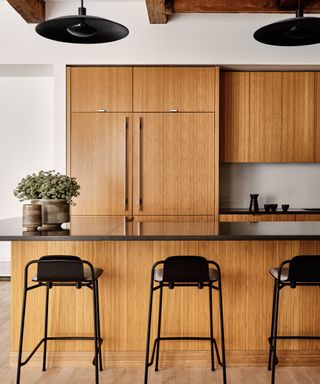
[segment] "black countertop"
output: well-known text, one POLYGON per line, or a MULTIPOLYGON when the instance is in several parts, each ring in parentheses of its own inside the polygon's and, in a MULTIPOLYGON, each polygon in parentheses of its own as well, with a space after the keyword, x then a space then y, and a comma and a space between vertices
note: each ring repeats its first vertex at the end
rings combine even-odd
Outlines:
POLYGON ((73 217, 70 224, 64 225, 63 229, 56 231, 44 231, 28 232, 23 229, 21 218, 16 218, 0 220, 0 241, 84 241, 109 240, 120 241, 153 240, 204 240, 208 241, 212 240, 320 240, 320 222, 270 222, 248 223, 221 223, 216 231, 214 222, 143 222, 127 221, 125 217, 110 217, 96 216, 94 217, 73 217))

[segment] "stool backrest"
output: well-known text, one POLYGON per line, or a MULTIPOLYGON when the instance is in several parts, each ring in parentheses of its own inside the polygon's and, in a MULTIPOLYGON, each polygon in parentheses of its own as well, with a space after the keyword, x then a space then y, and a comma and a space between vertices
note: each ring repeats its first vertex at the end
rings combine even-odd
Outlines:
POLYGON ((164 263, 163 272, 163 282, 209 282, 209 268, 207 259, 203 257, 199 256, 172 256, 165 259, 164 263))
POLYGON ((48 256, 44 256, 39 259, 37 269, 37 280, 47 282, 80 282, 84 280, 84 274, 82 261, 79 257, 75 256, 59 255, 50 255, 48 256))
POLYGON ((320 282, 320 255, 304 255, 302 256, 296 256, 292 258, 289 264, 289 269, 288 280, 293 283, 300 282, 314 282, 312 283, 320 282))

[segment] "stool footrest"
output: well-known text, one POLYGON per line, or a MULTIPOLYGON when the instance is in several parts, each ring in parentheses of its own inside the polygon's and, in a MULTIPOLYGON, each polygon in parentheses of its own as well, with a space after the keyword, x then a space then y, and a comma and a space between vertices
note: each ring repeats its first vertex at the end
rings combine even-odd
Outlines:
POLYGON ((270 343, 272 339, 276 338, 277 339, 320 339, 320 336, 290 336, 282 335, 284 336, 269 337, 269 343, 270 343))
MULTIPOLYGON (((272 340, 277 339, 288 340, 293 339, 300 340, 298 339, 305 340, 320 339, 320 336, 308 336, 290 335, 282 335, 278 336, 278 335, 274 337, 270 336, 268 339, 268 341, 270 345, 270 350, 273 351, 272 340)), ((279 362, 279 361, 276 354, 275 357, 275 364, 276 366, 279 362)), ((271 370, 271 366, 270 361, 268 365, 268 370, 271 370)))
POLYGON ((191 337, 185 336, 187 337, 162 337, 154 339, 154 342, 150 362, 147 363, 148 367, 152 366, 154 361, 155 353, 157 344, 161 341, 168 340, 186 340, 184 341, 192 340, 205 341, 209 341, 213 343, 217 356, 218 363, 220 366, 224 366, 221 360, 218 348, 216 339, 215 338, 205 337, 191 337))
MULTIPOLYGON (((36 346, 30 353, 29 356, 19 365, 23 366, 27 364, 39 348, 46 340, 49 341, 69 340, 84 340, 91 341, 96 339, 93 337, 87 337, 77 336, 71 337, 73 336, 65 337, 61 337, 57 336, 59 337, 52 337, 42 338, 36 346)), ((99 338, 98 352, 100 351, 103 340, 102 338, 99 338)), ((95 365, 95 359, 93 359, 93 365, 95 365)))

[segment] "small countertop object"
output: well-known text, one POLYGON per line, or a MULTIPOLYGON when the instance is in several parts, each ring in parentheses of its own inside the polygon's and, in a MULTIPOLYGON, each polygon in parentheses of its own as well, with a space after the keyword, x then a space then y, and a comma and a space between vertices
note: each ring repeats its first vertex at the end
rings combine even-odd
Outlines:
MULTIPOLYGON (((273 214, 319 214, 320 212, 320 208, 290 208, 285 212, 281 209, 276 210, 275 212, 271 212, 273 214)), ((251 212, 246 208, 220 208, 219 214, 266 214, 270 215, 270 212, 265 212, 264 210, 261 210, 257 213, 251 212)))

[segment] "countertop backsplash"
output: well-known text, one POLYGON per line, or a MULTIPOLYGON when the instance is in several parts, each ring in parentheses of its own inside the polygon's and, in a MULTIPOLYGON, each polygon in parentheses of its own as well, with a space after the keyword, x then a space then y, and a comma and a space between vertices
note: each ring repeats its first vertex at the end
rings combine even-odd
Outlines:
POLYGON ((281 163, 269 164, 260 164, 250 163, 242 164, 229 163, 220 165, 220 208, 248 208, 250 201, 250 193, 259 193, 258 202, 261 208, 266 203, 286 204, 290 204, 290 208, 316 208, 320 207, 320 164, 285 164, 281 163))

